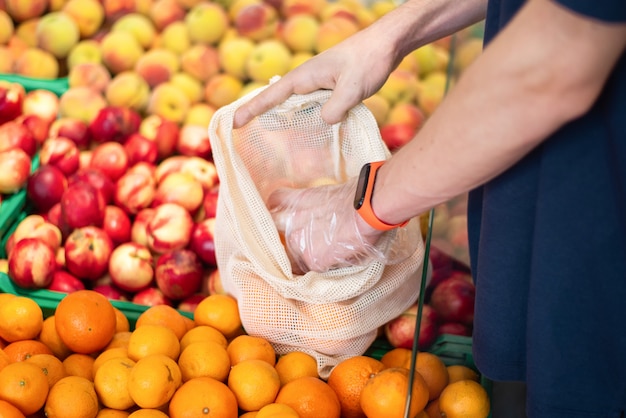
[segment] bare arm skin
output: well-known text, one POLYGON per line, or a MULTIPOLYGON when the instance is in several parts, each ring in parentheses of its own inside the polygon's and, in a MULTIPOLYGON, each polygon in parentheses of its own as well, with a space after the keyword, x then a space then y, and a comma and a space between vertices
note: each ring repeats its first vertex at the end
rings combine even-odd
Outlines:
POLYGON ((404 56, 416 48, 451 34, 483 19, 486 11, 486 0, 410 0, 385 15, 368 27, 336 46, 319 54, 287 74, 251 101, 239 108, 235 115, 234 128, 242 127, 254 117, 285 101, 292 94, 304 94, 321 89, 334 90, 332 97, 325 105, 322 111, 322 117, 329 125, 343 120, 348 110, 380 89, 391 71, 398 65, 404 56))
POLYGON ((586 112, 593 104, 626 44, 626 25, 595 21, 575 13, 549 0, 531 0, 464 73, 457 84, 415 137, 380 169, 373 200, 373 208, 380 219, 393 224, 420 214, 436 205, 486 182, 510 167, 561 126, 586 112))

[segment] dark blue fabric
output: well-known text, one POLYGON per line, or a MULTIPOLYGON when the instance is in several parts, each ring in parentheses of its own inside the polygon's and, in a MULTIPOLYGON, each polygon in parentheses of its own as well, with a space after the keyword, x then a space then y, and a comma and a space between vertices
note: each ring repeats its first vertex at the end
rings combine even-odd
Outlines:
MULTIPOLYGON (((626 415, 626 55, 622 57, 601 96, 587 115, 567 125, 507 172, 470 194, 468 208, 471 265, 477 288, 473 346, 476 365, 487 377, 497 380, 520 380, 528 383, 528 413, 530 418, 593 417, 618 418, 626 415)), ((626 0, 560 0, 562 4, 576 12, 608 21, 626 21, 626 0)), ((519 0, 490 1, 484 37, 487 42, 512 18, 523 2, 519 0)))

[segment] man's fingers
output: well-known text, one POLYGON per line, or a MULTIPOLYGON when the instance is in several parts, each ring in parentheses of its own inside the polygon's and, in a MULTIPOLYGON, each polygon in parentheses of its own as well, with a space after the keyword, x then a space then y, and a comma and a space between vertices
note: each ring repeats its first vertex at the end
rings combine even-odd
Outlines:
POLYGON ((290 97, 294 93, 293 85, 282 79, 267 87, 265 90, 237 109, 234 115, 233 128, 237 129, 243 126, 249 122, 255 117, 265 112, 282 103, 290 97))

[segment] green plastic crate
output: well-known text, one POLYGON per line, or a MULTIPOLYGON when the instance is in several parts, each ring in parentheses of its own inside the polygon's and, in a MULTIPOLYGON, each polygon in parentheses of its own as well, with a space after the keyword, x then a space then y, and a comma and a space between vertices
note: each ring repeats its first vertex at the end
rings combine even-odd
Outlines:
MULTIPOLYGON (((7 274, 0 272, 0 293, 10 293, 15 295, 28 297, 36 302, 41 307, 45 317, 53 315, 59 302, 67 295, 63 292, 53 291, 42 289, 25 289, 18 286, 13 282, 7 274)), ((137 320, 140 315, 149 308, 149 306, 136 304, 128 301, 111 300, 112 305, 121 310, 128 319, 131 329, 134 329, 137 320)), ((181 314, 189 318, 193 319, 193 313, 178 310, 181 314)))
POLYGON ((3 80, 11 82, 16 82, 22 85, 27 92, 32 90, 41 89, 49 90, 59 96, 60 96, 67 91, 69 87, 68 78, 66 77, 54 79, 44 79, 21 76, 14 74, 0 73, 0 80, 3 80))
MULTIPOLYGON (((27 193, 25 187, 15 193, 4 197, 2 202, 0 205, 0 239, 4 243, 9 231, 15 227, 15 223, 23 212, 25 208, 27 200, 27 193)), ((32 160, 31 167, 31 173, 35 171, 39 166, 39 157, 37 153, 32 160)), ((2 245, 2 249, 0 251, 0 256, 4 258, 4 245, 2 245)))

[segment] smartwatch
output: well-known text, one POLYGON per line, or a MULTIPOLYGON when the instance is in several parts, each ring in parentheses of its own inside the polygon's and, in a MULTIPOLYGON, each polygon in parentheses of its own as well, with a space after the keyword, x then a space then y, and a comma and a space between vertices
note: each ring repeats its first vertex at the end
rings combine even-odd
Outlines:
POLYGON ((378 169, 383 165, 385 161, 378 161, 365 164, 361 169, 357 184, 354 202, 354 207, 365 222, 375 229, 381 231, 385 231, 404 226, 410 221, 407 220, 398 224, 388 224, 380 220, 373 211, 371 204, 374 186, 378 169))

